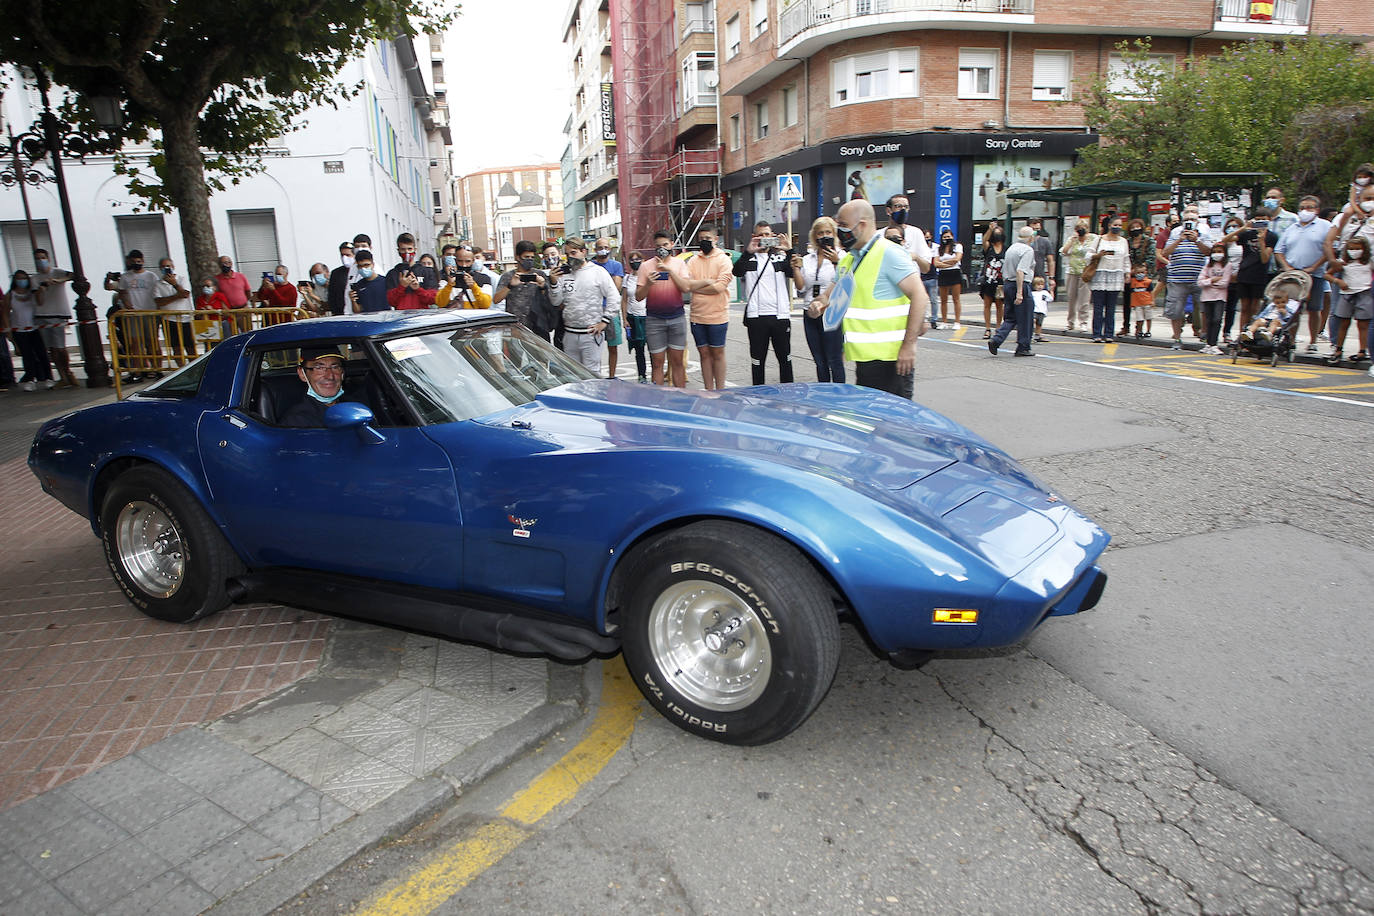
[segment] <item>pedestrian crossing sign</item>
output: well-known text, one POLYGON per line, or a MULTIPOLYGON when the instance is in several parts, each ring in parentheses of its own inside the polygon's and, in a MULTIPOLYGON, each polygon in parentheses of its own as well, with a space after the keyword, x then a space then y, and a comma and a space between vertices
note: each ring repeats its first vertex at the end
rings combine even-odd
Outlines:
POLYGON ((777 199, 779 203, 802 202, 804 198, 802 187, 801 176, 797 174, 782 174, 777 176, 777 199))

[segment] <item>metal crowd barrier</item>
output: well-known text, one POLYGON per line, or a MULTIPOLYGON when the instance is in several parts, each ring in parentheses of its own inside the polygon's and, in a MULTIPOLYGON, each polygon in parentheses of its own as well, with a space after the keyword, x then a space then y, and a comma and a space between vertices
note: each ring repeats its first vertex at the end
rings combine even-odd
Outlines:
POLYGON ((111 370, 117 397, 122 399, 125 373, 135 376, 157 374, 177 370, 232 335, 274 324, 310 318, 312 313, 300 308, 264 307, 222 310, 118 310, 108 314, 108 338, 111 357, 111 370))

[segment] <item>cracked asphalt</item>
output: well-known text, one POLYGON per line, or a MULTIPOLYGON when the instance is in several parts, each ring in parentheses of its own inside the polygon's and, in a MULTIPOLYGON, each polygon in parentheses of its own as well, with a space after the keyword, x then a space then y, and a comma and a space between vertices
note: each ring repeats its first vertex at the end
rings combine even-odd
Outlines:
MULTIPOLYGON (((641 719, 627 748, 569 805, 435 912, 680 913, 1374 913, 1374 723, 1368 648, 1374 641, 1367 599, 1374 589, 1365 559, 1374 540, 1363 482, 1374 472, 1374 411, 1051 360, 995 360, 969 350, 922 343, 916 396, 1004 446, 1110 530, 1116 539, 1104 562, 1112 578, 1101 606, 1091 613, 1049 621, 1024 647, 938 659, 919 671, 899 671, 874 658, 846 626, 839 676, 827 699, 802 730, 762 748, 730 748, 690 738, 651 713, 641 719)), ((502 802, 578 738, 573 729, 475 789, 438 820, 362 856, 282 909, 294 913, 346 911, 500 808, 502 802)))

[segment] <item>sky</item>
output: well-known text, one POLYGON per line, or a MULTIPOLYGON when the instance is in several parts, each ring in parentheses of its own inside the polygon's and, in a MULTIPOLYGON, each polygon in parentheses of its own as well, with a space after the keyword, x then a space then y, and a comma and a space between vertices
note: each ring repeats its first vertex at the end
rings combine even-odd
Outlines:
POLYGON ((511 0, 462 0, 462 11, 445 40, 445 76, 448 92, 454 168, 457 175, 497 166, 559 162, 567 141, 562 131, 571 106, 571 77, 562 39, 561 21, 568 0, 538 0, 534 3, 516 3, 511 0))

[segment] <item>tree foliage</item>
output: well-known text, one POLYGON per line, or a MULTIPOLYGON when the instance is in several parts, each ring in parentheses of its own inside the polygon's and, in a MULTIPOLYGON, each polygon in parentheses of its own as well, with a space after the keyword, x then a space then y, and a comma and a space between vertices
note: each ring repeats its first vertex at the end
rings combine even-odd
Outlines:
POLYGON ((1261 171, 1273 173, 1291 194, 1316 193, 1328 201, 1343 202, 1354 166, 1369 159, 1374 131, 1374 59, 1366 48, 1329 36, 1273 41, 1252 40, 1229 46, 1217 57, 1189 58, 1170 70, 1149 56, 1149 41, 1118 44, 1136 89, 1130 93, 1116 92, 1105 77, 1094 78, 1078 95, 1087 119, 1102 136, 1101 146, 1086 149, 1069 177, 1073 183, 1117 179, 1167 182, 1173 173, 1192 171, 1261 171))
POLYGON ((347 62, 363 54, 370 42, 443 29, 458 12, 441 0, 146 0, 0 0, 0 13, 10 26, 0 38, 0 60, 32 69, 42 68, 54 82, 78 93, 61 115, 87 130, 98 131, 87 97, 113 94, 121 100, 125 123, 114 140, 151 143, 154 153, 145 164, 125 154, 115 165, 129 180, 130 190, 157 207, 179 213, 190 259, 198 269, 210 269, 216 256, 208 206, 209 193, 258 169, 269 142, 291 130, 302 112, 316 105, 333 105, 358 89, 340 84, 339 76, 347 62))

